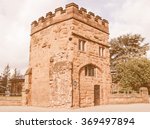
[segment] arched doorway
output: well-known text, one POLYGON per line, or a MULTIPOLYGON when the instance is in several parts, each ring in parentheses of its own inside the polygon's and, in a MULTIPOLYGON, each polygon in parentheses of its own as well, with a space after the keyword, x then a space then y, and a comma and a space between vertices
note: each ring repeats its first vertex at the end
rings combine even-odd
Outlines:
POLYGON ((88 64, 81 68, 79 76, 80 80, 79 87, 79 105, 80 107, 84 107, 98 105, 100 104, 100 87, 101 77, 101 73, 100 69, 96 66, 92 64, 88 64))

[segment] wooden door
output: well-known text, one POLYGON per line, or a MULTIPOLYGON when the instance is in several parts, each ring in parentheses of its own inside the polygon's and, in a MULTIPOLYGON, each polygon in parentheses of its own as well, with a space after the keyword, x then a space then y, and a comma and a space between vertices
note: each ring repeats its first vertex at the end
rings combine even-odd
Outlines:
POLYGON ((100 105, 100 86, 99 85, 95 85, 94 88, 94 103, 95 107, 96 105, 100 105))

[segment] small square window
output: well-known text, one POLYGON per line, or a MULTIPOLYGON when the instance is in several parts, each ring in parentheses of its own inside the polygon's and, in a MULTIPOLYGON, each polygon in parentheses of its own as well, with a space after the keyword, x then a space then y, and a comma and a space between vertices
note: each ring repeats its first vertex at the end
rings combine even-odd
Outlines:
POLYGON ((91 65, 89 65, 85 67, 85 76, 95 76, 95 67, 91 65))

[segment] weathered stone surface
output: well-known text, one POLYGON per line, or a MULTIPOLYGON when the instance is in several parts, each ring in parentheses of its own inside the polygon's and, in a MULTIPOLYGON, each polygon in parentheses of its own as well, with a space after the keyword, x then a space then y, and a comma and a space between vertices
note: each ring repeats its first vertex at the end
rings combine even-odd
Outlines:
POLYGON ((109 54, 108 35, 109 31, 108 27, 108 23, 106 20, 102 20, 99 16, 95 16, 93 12, 87 13, 86 9, 82 8, 79 11, 78 5, 72 3, 67 5, 65 11, 61 8, 56 9, 54 14, 48 13, 46 18, 41 17, 38 22, 34 21, 32 24, 31 32, 30 53, 29 68, 32 68, 32 73, 26 75, 25 90, 29 90, 29 92, 24 92, 23 99, 23 103, 27 105, 41 106, 60 107, 64 107, 68 108, 73 107, 79 107, 94 106, 96 100, 100 104, 107 104, 108 102, 109 93, 111 82, 109 63, 109 54), (94 76, 85 76, 85 67, 89 65, 94 66, 94 76), (85 46, 84 51, 79 51, 79 43, 81 39, 85 42, 85 46), (105 48, 104 55, 100 58, 99 51, 100 47, 105 48), (96 97, 95 94, 94 88, 97 84, 99 87, 97 95, 96 97))

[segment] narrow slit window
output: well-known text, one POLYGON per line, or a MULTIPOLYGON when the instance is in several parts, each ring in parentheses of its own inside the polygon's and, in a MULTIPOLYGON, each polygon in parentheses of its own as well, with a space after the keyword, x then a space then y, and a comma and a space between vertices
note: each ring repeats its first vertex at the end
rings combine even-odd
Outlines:
POLYGON ((104 57, 105 53, 105 48, 101 47, 99 47, 99 57, 104 57))
POLYGON ((85 41, 83 40, 79 40, 79 50, 81 51, 85 51, 85 41))

